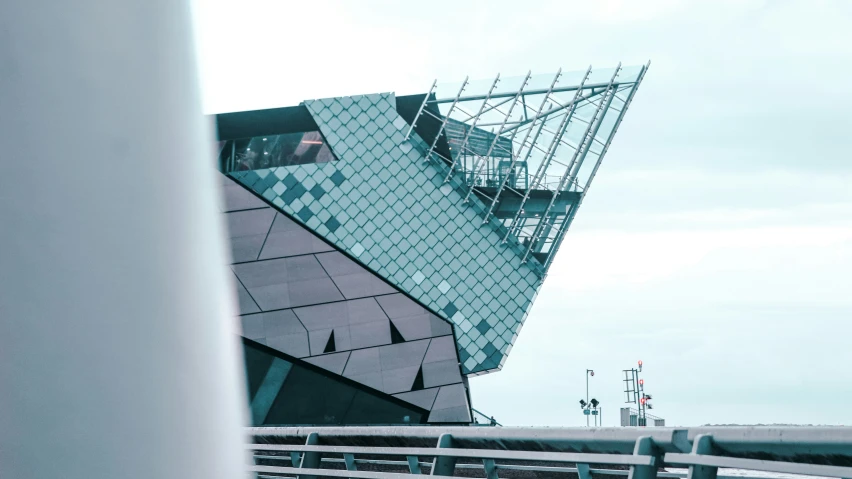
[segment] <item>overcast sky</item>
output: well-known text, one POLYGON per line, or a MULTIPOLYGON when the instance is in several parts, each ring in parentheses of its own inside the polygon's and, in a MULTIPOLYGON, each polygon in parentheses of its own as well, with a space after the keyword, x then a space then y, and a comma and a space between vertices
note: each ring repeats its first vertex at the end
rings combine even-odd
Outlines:
POLYGON ((508 425, 585 425, 577 400, 585 397, 585 369, 595 369, 590 391, 604 406, 604 425, 616 425, 623 402, 621 371, 643 359, 647 391, 654 395, 654 411, 671 425, 718 423, 783 423, 852 424, 852 91, 852 1, 614 1, 323 1, 197 0, 198 40, 205 106, 208 113, 293 105, 305 99, 389 91, 405 94, 425 92, 435 78, 445 82, 503 76, 614 66, 653 62, 503 370, 471 381, 473 405, 508 425))

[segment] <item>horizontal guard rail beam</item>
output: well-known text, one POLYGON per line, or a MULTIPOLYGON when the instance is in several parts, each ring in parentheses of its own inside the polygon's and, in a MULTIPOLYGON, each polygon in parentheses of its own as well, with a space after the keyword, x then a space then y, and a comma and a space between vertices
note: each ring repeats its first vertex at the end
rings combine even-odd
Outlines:
POLYGON ((355 471, 332 469, 299 468, 289 467, 264 466, 249 466, 248 470, 252 472, 280 474, 290 474, 296 476, 302 476, 306 475, 326 477, 337 477, 359 479, 411 479, 412 474, 408 473, 395 473, 364 471, 355 471))
POLYGON ((328 454, 368 454, 375 455, 408 456, 451 457, 470 459, 529 460, 534 460, 546 462, 559 462, 620 465, 651 466, 656 465, 654 456, 619 454, 570 453, 558 452, 518 451, 475 449, 435 448, 395 448, 373 447, 323 446, 249 444, 246 449, 258 451, 305 452, 314 452, 328 454))
MULTIPOLYGON (((574 467, 536 466, 508 464, 494 464, 498 470, 508 470, 553 473, 563 473, 578 474, 578 469, 574 467)), ((405 461, 397 461, 362 459, 356 459, 355 464, 389 465, 403 467, 410 464, 405 461)), ((613 476, 628 476, 629 471, 625 469, 612 469, 590 468, 589 472, 593 474, 599 474, 613 476)), ((667 479, 682 479, 688 476, 686 472, 658 472, 656 477, 667 479)), ((464 463, 455 465, 457 469, 483 469, 483 464, 470 464, 464 463)), ((255 456, 255 458, 269 460, 289 460, 287 456, 255 456)), ((739 475, 735 476, 718 474, 716 479, 743 479, 748 476, 739 475)), ((324 458, 322 462, 344 463, 344 459, 324 458)), ((761 479, 783 479, 779 476, 761 476, 761 479)), ((420 467, 431 467, 431 462, 421 462, 420 467)), ((274 477, 284 477, 282 476, 270 476, 274 477)))
POLYGON ((801 463, 772 461, 707 455, 672 453, 666 453, 663 460, 667 464, 694 466, 705 466, 721 468, 741 469, 779 473, 845 478, 852 478, 852 468, 846 467, 801 463))

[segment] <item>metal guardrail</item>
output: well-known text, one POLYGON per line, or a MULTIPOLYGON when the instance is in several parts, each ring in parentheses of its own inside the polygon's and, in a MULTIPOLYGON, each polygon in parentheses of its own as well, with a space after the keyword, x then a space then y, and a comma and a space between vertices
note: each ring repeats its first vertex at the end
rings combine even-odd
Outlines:
POLYGON ((570 474, 582 479, 593 479, 595 475, 626 476, 630 479, 682 478, 695 479, 733 478, 719 473, 719 469, 729 468, 774 473, 852 479, 852 428, 772 427, 731 427, 680 429, 672 428, 602 428, 598 429, 532 428, 416 427, 251 428, 247 431, 254 441, 246 446, 253 454, 255 464, 250 469, 261 477, 342 477, 366 479, 400 479, 415 474, 498 479, 498 473, 506 478, 531 472, 548 476, 570 474), (687 467, 687 473, 666 471, 666 467, 687 467))

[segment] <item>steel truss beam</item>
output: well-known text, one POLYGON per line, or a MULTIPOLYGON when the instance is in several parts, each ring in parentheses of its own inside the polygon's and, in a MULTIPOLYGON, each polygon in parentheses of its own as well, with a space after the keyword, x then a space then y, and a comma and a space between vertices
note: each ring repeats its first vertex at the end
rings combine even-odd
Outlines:
POLYGON ((465 135, 459 149, 460 149, 460 153, 453 159, 448 173, 444 180, 444 183, 448 183, 453 174, 457 163, 458 157, 466 148, 470 137, 475 129, 478 121, 488 103, 488 99, 499 81, 500 77, 499 72, 493 81, 484 101, 480 107, 479 111, 475 116, 471 117, 473 121, 465 135))
MULTIPOLYGON (((590 103, 594 104, 591 99, 601 94, 603 91, 593 92, 583 96, 571 100, 571 101, 564 105, 559 104, 555 107, 547 111, 542 117, 546 117, 550 115, 566 109, 572 106, 576 103, 581 103, 585 101, 590 101, 590 103)), ((519 124, 507 129, 507 131, 513 128, 520 128, 531 122, 529 120, 524 122, 519 122, 519 124)))
MULTIPOLYGON (((607 88, 605 95, 595 112, 588 127, 585 132, 581 147, 574 155, 571 165, 562 176, 557 191, 563 190, 567 180, 573 181, 581 166, 591 144, 591 139, 597 132, 606 113, 606 109, 612 101, 612 94, 610 92, 617 76, 621 69, 621 62, 615 70, 607 88), (602 111, 605 113, 598 118, 602 111), (595 124, 594 129, 591 124, 595 124), (574 173, 570 173, 573 168, 574 173)), ((543 228, 537 226, 536 231, 530 239, 527 249, 521 261, 526 262, 529 255, 538 241, 543 228)), ((555 203, 557 195, 554 195, 551 199, 550 203, 542 217, 546 218, 555 203)))
POLYGON ((642 69, 636 82, 635 86, 626 99, 617 119, 610 134, 584 187, 575 207, 573 207, 571 212, 561 227, 554 241, 554 245, 550 250, 543 266, 547 269, 552 262, 555 255, 555 252, 565 235, 586 195, 590 186, 615 135, 623 119, 624 115, 628 109, 650 65, 650 60, 642 69))
MULTIPOLYGON (((614 86, 626 85, 627 84, 631 85, 636 82, 630 81, 632 82, 616 83, 612 84, 608 83, 603 83, 587 85, 586 89, 604 88, 608 89, 614 86)), ((551 92, 554 93, 567 92, 574 91, 580 87, 575 85, 571 86, 556 88, 551 92)), ((457 100, 460 102, 472 101, 485 99, 483 95, 475 95, 468 97, 462 97, 457 100)), ((492 99, 512 97, 516 94, 513 92, 508 92, 506 93, 501 93, 491 96, 492 99)), ((429 103, 434 103, 439 104, 452 102, 455 98, 444 98, 430 101, 429 103)), ((541 89, 537 90, 531 90, 524 93, 527 95, 544 94, 547 90, 541 89)))
MULTIPOLYGON (((491 106, 480 113, 479 115, 481 115, 490 111, 493 109, 496 109, 506 103, 510 102, 513 98, 508 98, 504 100, 503 101, 491 106)), ((465 123, 466 123, 471 120, 474 116, 470 116, 464 120, 461 121, 465 123)), ((490 98, 490 93, 485 100, 487 102, 490 98)))
MULTIPOLYGON (((540 106, 531 121, 533 126, 541 115, 544 108, 553 89, 561 76, 561 67, 555 75, 549 89, 545 94, 540 106)), ((502 180, 497 190, 489 208, 481 224, 486 224, 500 197, 504 188, 505 188, 510 175, 506 174, 502 180)), ((513 174, 515 166, 534 128, 532 125, 526 132, 526 134, 518 150, 517 155, 513 154, 509 169, 510 174, 513 174)), ((533 149, 532 145, 536 143, 541 130, 540 129, 533 139, 532 144, 527 149, 527 153, 524 160, 528 159, 530 154, 533 149)), ((526 111, 526 106, 524 103, 524 108, 526 111)))
POLYGON ((405 136, 405 140, 408 140, 417 122, 425 108, 426 104, 436 87, 437 83, 437 79, 435 79, 427 94, 425 95, 424 100, 407 132, 405 136))
MULTIPOLYGON (((487 160, 501 136, 496 134, 495 134, 490 146, 485 155, 480 157, 476 154, 476 162, 474 168, 474 178, 478 175, 482 165, 486 162, 482 160, 487 160)), ((507 114, 504 119, 504 124, 510 118, 513 111, 518 102, 518 99, 521 95, 525 86, 528 82, 532 72, 529 70, 521 86, 514 96, 514 100, 512 101, 507 114)), ((474 188, 475 182, 472 182, 464 199, 464 202, 468 202, 470 196, 474 188)))
MULTIPOLYGON (((564 133, 576 109, 577 103, 572 101, 572 106, 563 119, 558 129, 560 133, 554 137, 543 160, 540 164, 520 204, 518 211, 510 224, 503 239, 503 243, 505 244, 510 234, 514 231, 518 224, 522 212, 531 192, 536 186, 541 184, 541 180, 545 175, 547 168, 552 160, 558 147, 557 146, 558 141, 564 133)), ((584 84, 591 72, 593 67, 589 66, 575 93, 574 100, 579 97, 584 88, 584 84)))
POLYGON ((440 126, 430 147, 425 157, 425 162, 429 162, 431 160, 431 156, 452 113, 458 103, 458 99, 462 94, 467 86, 469 77, 466 77, 456 96, 456 100, 452 103, 440 126))

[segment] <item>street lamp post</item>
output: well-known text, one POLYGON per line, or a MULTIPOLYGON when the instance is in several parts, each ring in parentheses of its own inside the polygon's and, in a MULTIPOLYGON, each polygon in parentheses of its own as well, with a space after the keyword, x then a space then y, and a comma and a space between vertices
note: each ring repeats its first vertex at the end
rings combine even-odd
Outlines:
MULTIPOLYGON (((589 397, 589 378, 590 376, 594 376, 594 371, 589 369, 586 369, 586 403, 589 403, 590 398, 589 397)), ((587 422, 587 428, 589 425, 589 417, 588 413, 586 416, 587 422)))

